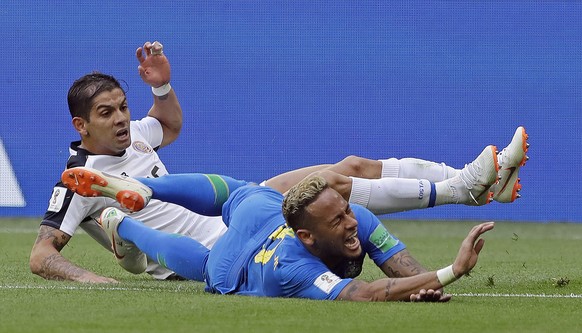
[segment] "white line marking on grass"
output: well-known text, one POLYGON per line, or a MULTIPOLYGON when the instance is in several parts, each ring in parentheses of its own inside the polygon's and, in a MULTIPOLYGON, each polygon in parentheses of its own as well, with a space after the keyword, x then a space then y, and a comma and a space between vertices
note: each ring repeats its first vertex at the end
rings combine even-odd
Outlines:
MULTIPOLYGON (((29 285, 0 285, 0 289, 28 289, 51 290, 81 290, 116 291, 154 291, 181 292, 187 289, 180 285, 177 285, 175 289, 163 288, 149 288, 145 287, 141 288, 135 287, 118 287, 96 286, 67 286, 63 285, 51 286, 29 285)), ((458 294, 451 294, 456 297, 490 297, 499 298, 503 297, 514 298, 582 298, 582 294, 528 294, 530 293, 522 294, 496 293, 460 293, 458 294)))
POLYGON ((185 288, 178 286, 174 289, 158 288, 149 288, 145 287, 141 288, 133 287, 116 287, 94 286, 67 286, 63 285, 59 286, 21 285, 0 285, 0 289, 26 289, 49 290, 77 290, 81 291, 86 290, 111 291, 156 291, 179 292, 184 291, 185 288))
POLYGON ((491 293, 462 293, 458 294, 453 294, 453 296, 460 297, 503 297, 524 298, 582 298, 582 295, 573 293, 569 294, 513 294, 491 293))

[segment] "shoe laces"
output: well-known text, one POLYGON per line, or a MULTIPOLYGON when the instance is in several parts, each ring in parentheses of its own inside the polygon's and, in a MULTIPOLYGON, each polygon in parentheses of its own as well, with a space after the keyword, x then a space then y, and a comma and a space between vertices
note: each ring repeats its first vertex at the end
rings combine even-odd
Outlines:
POLYGON ((509 152, 506 147, 498 154, 498 161, 499 165, 505 165, 506 163, 510 163, 510 159, 509 152))
POLYGON ((461 179, 465 185, 467 189, 472 190, 474 185, 477 185, 477 179, 482 175, 483 169, 477 160, 465 165, 459 174, 461 179))
POLYGON ((479 204, 477 200, 472 192, 473 187, 478 184, 477 179, 482 175, 483 169, 480 164, 476 161, 470 163, 465 165, 465 166, 461 171, 459 175, 460 178, 463 182, 468 190, 469 195, 473 201, 477 204, 479 204))

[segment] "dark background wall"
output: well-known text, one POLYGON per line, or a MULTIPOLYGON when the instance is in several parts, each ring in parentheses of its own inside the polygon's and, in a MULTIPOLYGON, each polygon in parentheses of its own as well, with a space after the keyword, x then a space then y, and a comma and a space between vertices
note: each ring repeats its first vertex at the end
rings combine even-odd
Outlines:
POLYGON ((127 82, 129 105, 134 118, 144 117, 152 102, 151 92, 138 76, 135 49, 146 41, 161 40, 172 66, 172 85, 179 96, 185 115, 183 133, 177 142, 159 152, 171 172, 200 172, 219 173, 257 182, 288 170, 313 164, 334 162, 351 153, 371 158, 416 157, 445 163, 458 168, 471 161, 487 143, 505 147, 517 126, 524 125, 530 135, 530 161, 522 170, 523 198, 511 205, 492 204, 481 208, 454 206, 391 215, 390 218, 414 218, 582 222, 582 208, 579 203, 582 126, 582 5, 578 2, 534 2, 414 1, 410 2, 326 1, 171 1, 3 1, 0 7, 0 72, 2 80, 0 135, 0 163, 3 187, 0 193, 0 216, 39 216, 44 213, 53 187, 66 163, 69 142, 79 138, 72 128, 66 101, 67 89, 76 78, 97 69, 127 82), (18 204, 19 189, 25 202, 18 204))

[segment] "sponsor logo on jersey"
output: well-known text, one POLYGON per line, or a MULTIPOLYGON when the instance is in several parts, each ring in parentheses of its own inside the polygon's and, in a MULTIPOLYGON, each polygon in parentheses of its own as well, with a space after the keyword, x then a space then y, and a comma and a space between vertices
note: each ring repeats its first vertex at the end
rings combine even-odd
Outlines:
POLYGON ((53 187, 53 192, 51 196, 49 201, 49 205, 47 210, 53 212, 59 212, 62 208, 67 190, 65 187, 53 187))
POLYGON ((384 253, 385 253, 399 243, 399 240, 395 239, 388 231, 383 225, 378 225, 374 231, 369 237, 369 241, 373 244, 384 253))
POLYGON ((143 142, 139 141, 134 141, 132 144, 134 150, 144 153, 151 154, 155 151, 150 146, 143 142))
POLYGON ((336 275, 329 271, 322 274, 318 277, 316 279, 314 283, 315 286, 324 292, 324 293, 329 294, 332 290, 342 279, 340 278, 336 275))

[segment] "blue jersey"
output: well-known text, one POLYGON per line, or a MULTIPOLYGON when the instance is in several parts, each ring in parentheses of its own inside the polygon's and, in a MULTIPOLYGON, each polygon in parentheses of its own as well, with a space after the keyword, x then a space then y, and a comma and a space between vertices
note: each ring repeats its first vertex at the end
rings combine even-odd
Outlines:
MULTIPOLYGON (((309 298, 314 299, 335 299, 351 280, 347 272, 333 272, 317 257, 311 254, 285 223, 282 213, 282 203, 283 197, 280 193, 266 187, 252 186, 245 186, 234 191, 223 207, 223 218, 229 229, 217 242, 209 254, 206 270, 207 291, 225 294, 231 293, 256 296, 309 298)), ((366 253, 379 266, 401 250, 405 249, 405 245, 392 235, 388 231, 374 214, 361 206, 351 205, 352 209, 358 222, 358 236, 363 249, 362 260, 366 253)))

